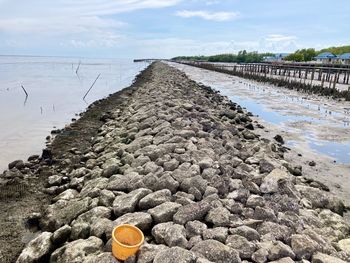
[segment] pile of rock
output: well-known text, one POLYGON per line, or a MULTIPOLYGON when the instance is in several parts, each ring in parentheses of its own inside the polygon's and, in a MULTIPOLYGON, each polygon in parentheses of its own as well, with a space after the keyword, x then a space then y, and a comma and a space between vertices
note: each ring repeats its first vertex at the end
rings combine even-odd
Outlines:
POLYGON ((162 63, 156 63, 151 66, 152 73, 148 82, 134 89, 127 99, 127 106, 110 112, 89 152, 74 151, 81 159, 81 167, 56 166, 56 174, 49 177, 47 191, 53 195, 53 202, 38 220, 43 232, 29 243, 18 258, 19 263, 48 261, 52 263, 71 262, 119 262, 111 255, 111 232, 115 226, 126 223, 135 225, 144 231, 146 242, 135 257, 130 258, 125 262, 154 263, 263 262, 312 262, 316 263, 337 262, 350 262, 350 228, 343 218, 344 207, 341 201, 324 191, 319 184, 303 179, 299 170, 298 177, 290 173, 295 169, 283 160, 284 145, 259 138, 253 131, 257 126, 242 108, 208 88, 191 81, 181 72, 162 63))

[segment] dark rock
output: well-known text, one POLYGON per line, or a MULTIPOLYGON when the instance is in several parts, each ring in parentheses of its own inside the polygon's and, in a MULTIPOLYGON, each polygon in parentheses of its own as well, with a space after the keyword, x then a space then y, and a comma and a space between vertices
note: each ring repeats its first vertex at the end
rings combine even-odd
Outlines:
POLYGON ((281 144, 284 144, 284 140, 281 135, 276 135, 274 138, 275 140, 281 144))
POLYGON ((180 207, 176 213, 173 218, 175 223, 181 224, 183 225, 190 221, 199 220, 203 219, 205 215, 206 215, 210 208, 210 205, 206 202, 202 201, 200 202, 191 204, 180 207))

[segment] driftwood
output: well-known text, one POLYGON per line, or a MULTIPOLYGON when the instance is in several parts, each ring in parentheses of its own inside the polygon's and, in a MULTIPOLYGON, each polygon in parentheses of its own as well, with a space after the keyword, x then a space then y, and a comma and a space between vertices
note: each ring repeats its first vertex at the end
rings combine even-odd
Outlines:
POLYGON ((21 86, 26 96, 27 98, 28 96, 28 94, 26 90, 22 84, 21 86))
POLYGON ((100 77, 101 73, 99 74, 98 75, 95 80, 92 84, 91 86, 84 96, 83 99, 83 101, 93 87, 98 79, 100 77))

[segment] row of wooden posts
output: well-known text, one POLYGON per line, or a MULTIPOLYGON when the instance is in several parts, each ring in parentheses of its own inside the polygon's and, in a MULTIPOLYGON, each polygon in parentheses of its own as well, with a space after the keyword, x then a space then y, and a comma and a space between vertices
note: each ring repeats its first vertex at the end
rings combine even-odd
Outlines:
POLYGON ((201 66, 210 65, 210 67, 214 67, 226 71, 232 71, 233 74, 237 72, 258 75, 266 77, 277 76, 284 78, 288 81, 292 78, 300 79, 300 81, 304 80, 304 84, 308 79, 311 86, 315 80, 321 82, 320 86, 324 87, 335 88, 337 84, 341 84, 348 85, 350 80, 350 69, 348 68, 313 67, 309 66, 306 67, 300 66, 280 64, 266 64, 252 63, 236 64, 230 65, 213 63, 201 62, 186 62, 186 64, 190 64, 198 66, 201 64, 201 66))

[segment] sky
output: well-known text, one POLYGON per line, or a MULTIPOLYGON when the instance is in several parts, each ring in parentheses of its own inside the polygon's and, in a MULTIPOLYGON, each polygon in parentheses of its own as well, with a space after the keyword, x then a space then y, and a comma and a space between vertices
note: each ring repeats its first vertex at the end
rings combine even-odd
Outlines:
POLYGON ((265 52, 292 52, 300 48, 312 47, 318 49, 325 47, 350 44, 350 0, 180 0, 10 0, 0 0, 0 54, 9 55, 74 56, 124 58, 169 58, 180 55, 209 55, 223 53, 235 53, 242 50, 265 52))

